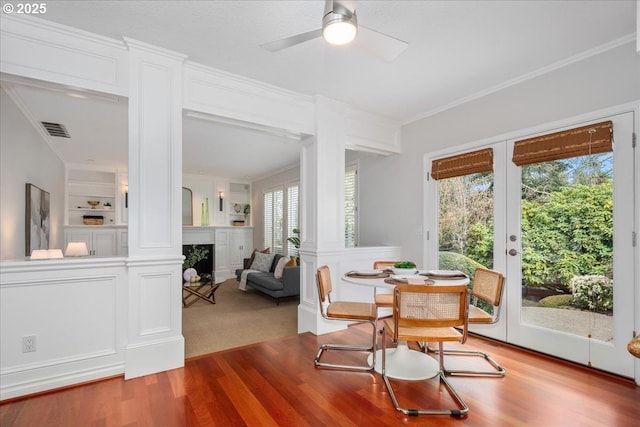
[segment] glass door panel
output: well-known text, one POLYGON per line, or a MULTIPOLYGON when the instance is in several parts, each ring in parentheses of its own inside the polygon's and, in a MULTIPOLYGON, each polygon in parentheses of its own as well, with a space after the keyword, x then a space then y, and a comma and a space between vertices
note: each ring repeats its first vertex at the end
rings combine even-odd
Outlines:
MULTIPOLYGON (((473 286, 473 275, 476 268, 486 268, 504 272, 504 256, 505 246, 502 239, 496 239, 496 235, 505 236, 504 196, 496 197, 496 194, 504 194, 504 143, 483 148, 491 148, 494 161, 493 171, 476 173, 441 179, 429 179, 427 195, 427 205, 438 207, 437 215, 430 216, 429 229, 438 230, 437 239, 431 239, 427 245, 427 253, 431 253, 428 264, 438 269, 449 270, 461 270, 471 278, 470 286, 473 286)), ((479 334, 502 340, 506 339, 505 321, 501 320, 496 324, 471 325, 469 329, 479 334)), ((493 307, 482 302, 477 303, 484 309, 493 315, 493 307)))
MULTIPOLYGON (((507 340, 515 344, 626 376, 633 376, 633 364, 624 349, 633 332, 633 267, 631 239, 633 211, 632 186, 633 155, 631 142, 632 114, 613 116, 614 152, 557 160, 518 167, 509 161, 507 167, 507 228, 513 239, 508 245, 507 270, 508 303, 507 340)), ((514 142, 509 141, 508 152, 512 151, 514 142)))

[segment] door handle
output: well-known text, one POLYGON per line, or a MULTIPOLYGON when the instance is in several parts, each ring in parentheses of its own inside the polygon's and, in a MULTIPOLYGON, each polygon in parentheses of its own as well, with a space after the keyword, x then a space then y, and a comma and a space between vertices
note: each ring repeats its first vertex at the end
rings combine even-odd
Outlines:
POLYGON ((509 255, 511 256, 515 256, 519 254, 519 252, 515 249, 510 249, 508 252, 509 255))

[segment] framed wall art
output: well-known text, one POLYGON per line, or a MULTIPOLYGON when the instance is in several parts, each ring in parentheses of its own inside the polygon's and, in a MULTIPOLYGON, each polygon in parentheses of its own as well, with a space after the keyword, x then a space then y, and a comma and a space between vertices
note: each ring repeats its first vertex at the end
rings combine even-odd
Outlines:
POLYGON ((36 249, 49 249, 50 215, 50 194, 34 185, 27 183, 26 188, 25 231, 25 256, 30 256, 32 251, 36 249))

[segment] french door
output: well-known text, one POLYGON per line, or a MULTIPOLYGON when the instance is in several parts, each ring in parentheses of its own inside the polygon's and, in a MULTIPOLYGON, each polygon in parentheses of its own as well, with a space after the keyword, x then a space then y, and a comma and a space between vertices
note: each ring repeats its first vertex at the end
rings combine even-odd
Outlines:
POLYGON ((626 345, 633 335, 634 286, 634 272, 632 235, 634 218, 633 172, 634 168, 632 143, 633 121, 632 112, 607 118, 613 125, 613 152, 564 160, 563 164, 573 167, 582 167, 582 177, 576 177, 575 169, 563 173, 575 173, 570 178, 575 185, 549 202, 558 206, 543 208, 548 226, 554 233, 532 235, 523 231, 532 217, 542 215, 532 210, 523 191, 545 191, 531 185, 533 175, 540 172, 531 169, 547 169, 552 176, 559 161, 548 161, 526 166, 516 166, 511 159, 516 141, 507 141, 506 195, 507 239, 506 263, 507 279, 507 338, 508 342, 624 376, 633 377, 633 360, 626 351, 626 345), (530 290, 537 288, 547 293, 553 291, 550 277, 557 276, 556 281, 563 281, 562 271, 568 269, 564 264, 583 270, 579 277, 569 279, 569 285, 574 287, 571 301, 560 302, 558 308, 553 303, 548 307, 533 306, 528 296, 530 290), (590 251, 588 260, 580 259, 577 254, 587 245, 599 245, 603 239, 613 240, 612 254, 608 254, 610 267, 603 261, 595 259, 598 255, 596 250, 590 251), (551 253, 539 253, 535 241, 541 238, 567 242, 564 246, 545 245, 551 253), (524 282, 524 274, 532 276, 547 287, 524 282), (589 284, 605 277, 610 278, 611 282, 600 285, 589 284), (606 289, 610 283, 612 290, 612 304, 604 299, 611 298, 606 289), (584 272, 584 262, 591 263, 593 271, 584 272), (574 211, 567 210, 572 197, 576 206, 574 211), (538 262, 548 264, 540 268, 535 267, 538 262), (608 180, 612 183, 612 188, 603 183, 608 180))
MULTIPOLYGON (((494 325, 480 325, 473 329, 477 333, 616 374, 633 377, 633 359, 625 349, 633 333, 634 273, 632 233, 634 221, 634 155, 632 145, 633 113, 625 113, 601 119, 595 122, 611 121, 613 132, 613 151, 551 159, 542 159, 523 165, 514 164, 514 148, 522 138, 491 144, 480 149, 492 149, 493 165, 491 172, 448 179, 431 179, 427 187, 427 205, 437 207, 427 214, 429 230, 438 230, 438 238, 427 242, 428 264, 447 268, 453 252, 457 261, 492 268, 505 273, 506 285, 500 321, 494 325), (451 198, 452 188, 463 195, 464 202, 451 198), (476 199, 481 201, 485 214, 477 213, 476 199)), ((570 129, 593 124, 587 122, 566 127, 570 129)), ((560 133, 566 129, 552 129, 542 134, 560 133)))

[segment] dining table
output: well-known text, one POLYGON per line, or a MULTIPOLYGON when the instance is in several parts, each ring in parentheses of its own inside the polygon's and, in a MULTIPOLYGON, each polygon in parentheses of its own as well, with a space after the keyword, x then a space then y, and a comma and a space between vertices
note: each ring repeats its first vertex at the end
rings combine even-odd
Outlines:
MULTIPOLYGON (((457 270, 418 270, 413 274, 394 275, 390 270, 354 270, 343 274, 342 279, 345 283, 355 285, 381 289, 393 290, 396 285, 404 283, 438 285, 468 285, 470 281, 467 275, 457 270)), ((439 362, 433 357, 420 351, 409 349, 407 341, 398 341, 396 348, 386 348, 386 373, 389 377, 402 380, 420 380, 435 377, 439 372, 439 362)), ((382 349, 376 352, 375 372, 382 373, 382 349)), ((373 356, 369 355, 369 364, 373 356)))

